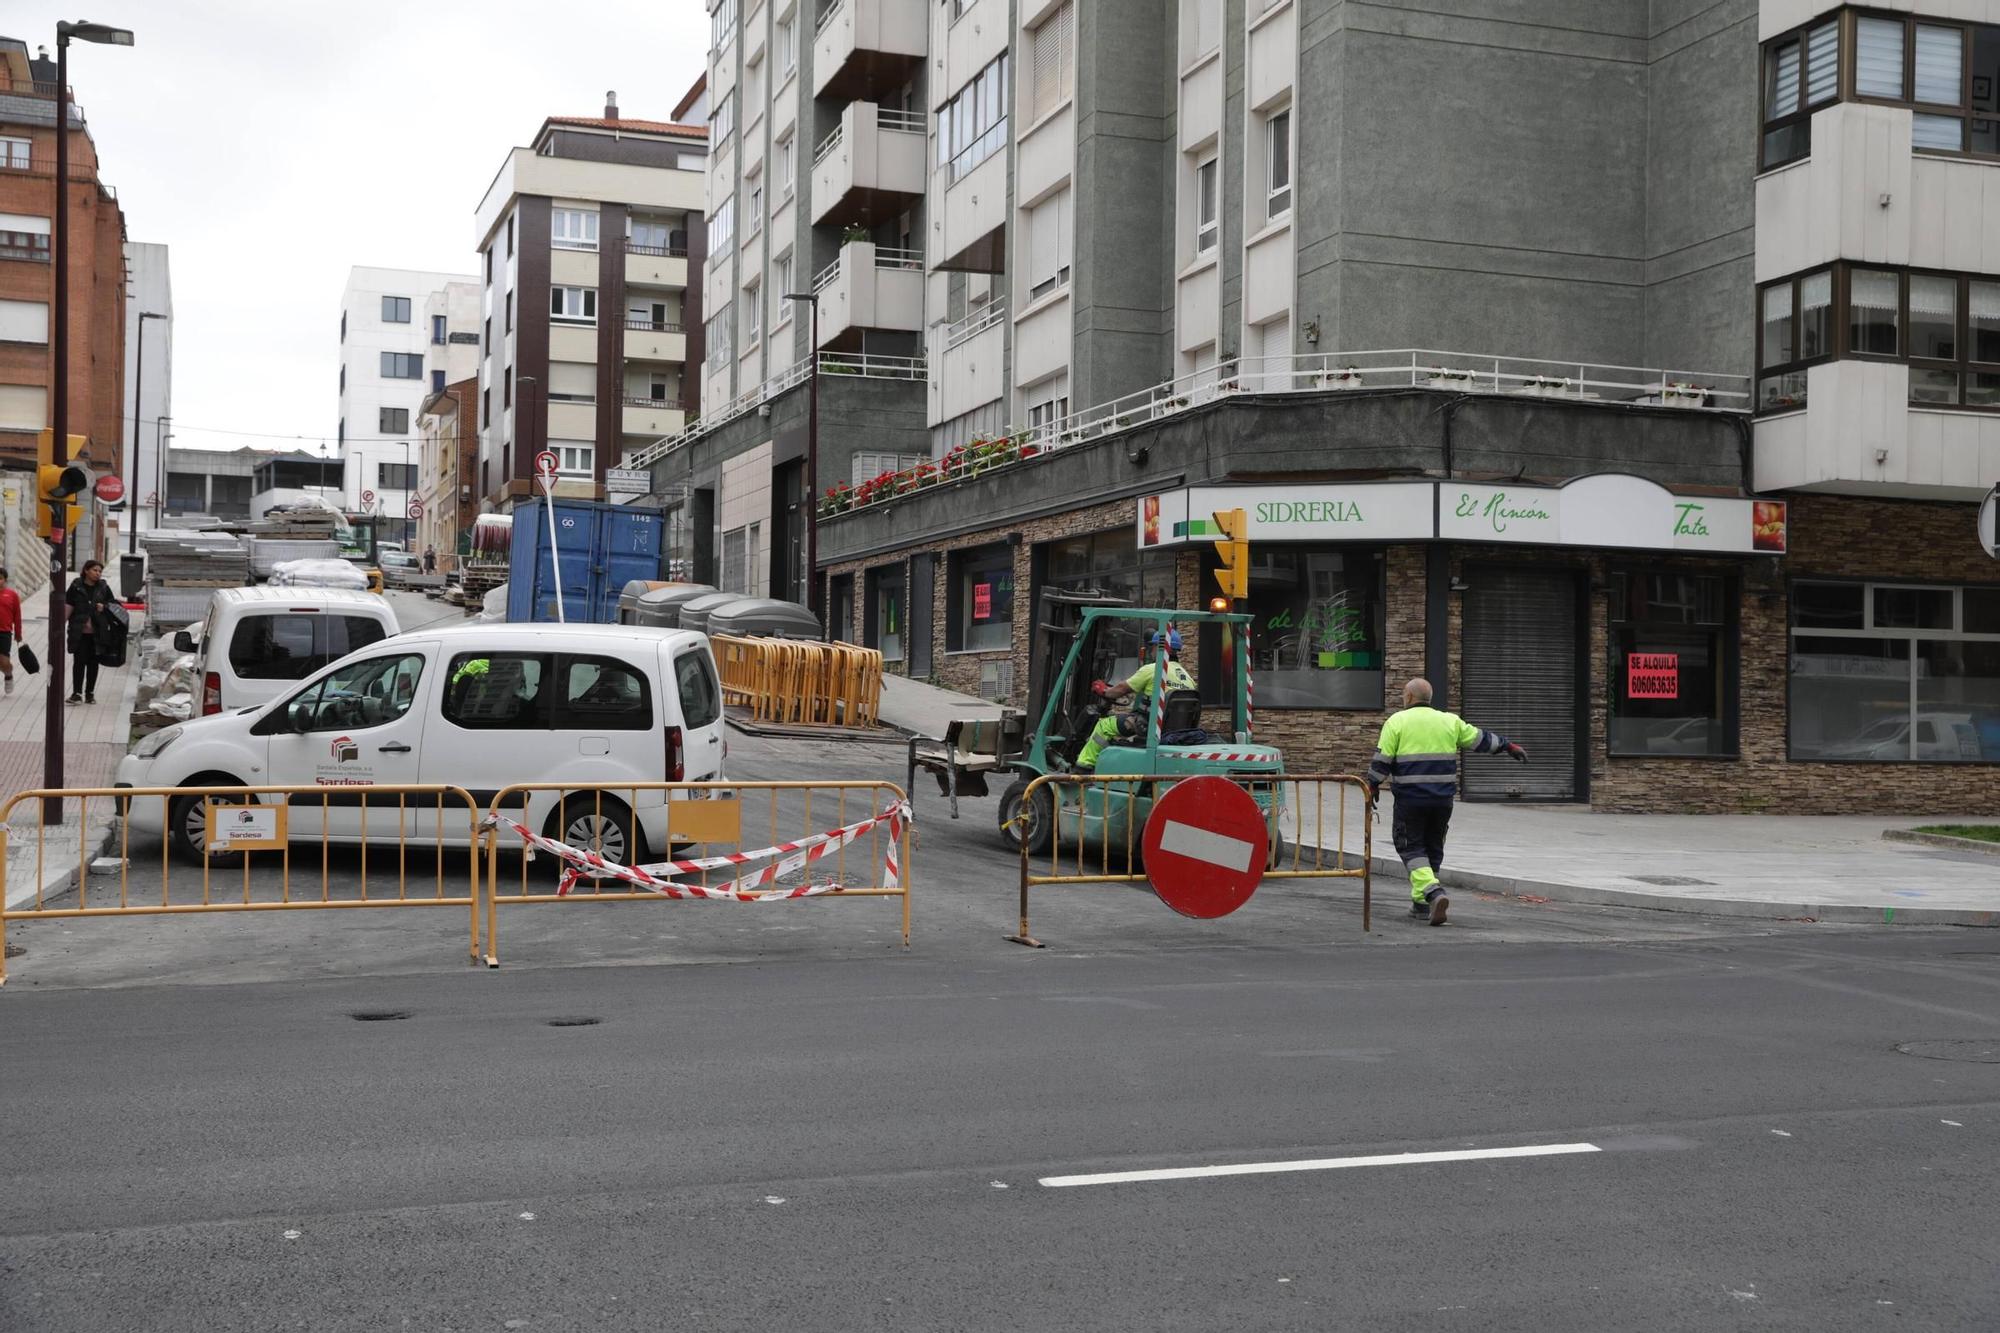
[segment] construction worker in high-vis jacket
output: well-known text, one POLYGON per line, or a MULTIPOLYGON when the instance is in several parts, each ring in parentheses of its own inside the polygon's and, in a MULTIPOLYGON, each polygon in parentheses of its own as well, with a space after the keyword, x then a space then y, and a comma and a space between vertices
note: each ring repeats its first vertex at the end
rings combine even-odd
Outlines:
POLYGON ((1392 827, 1395 847, 1409 874, 1412 898, 1411 916, 1443 926, 1448 914, 1448 896, 1437 879, 1455 796, 1460 753, 1506 754, 1518 762, 1527 762, 1527 751, 1502 735, 1475 727, 1454 714, 1432 708, 1433 687, 1422 678, 1409 680, 1403 690, 1404 708, 1390 717, 1381 730, 1377 751, 1367 770, 1366 785, 1371 808, 1382 785, 1389 785, 1395 797, 1392 827))
MULTIPOLYGON (((1132 711, 1123 715, 1107 715, 1097 722, 1078 757, 1076 767, 1079 772, 1093 772, 1104 748, 1122 736, 1144 735, 1149 709, 1156 683, 1156 665, 1149 659, 1124 682, 1107 686, 1103 681, 1093 682, 1093 692, 1109 706, 1132 697, 1132 711)), ((1177 661, 1183 645, 1178 629, 1169 628, 1164 636, 1157 630, 1148 635, 1147 646, 1149 655, 1163 649, 1166 666, 1166 692, 1196 689, 1194 678, 1177 661)))

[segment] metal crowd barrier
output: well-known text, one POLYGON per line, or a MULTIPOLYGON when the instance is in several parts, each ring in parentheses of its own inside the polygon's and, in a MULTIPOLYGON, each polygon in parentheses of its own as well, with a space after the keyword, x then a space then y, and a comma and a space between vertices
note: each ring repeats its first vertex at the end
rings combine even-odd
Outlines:
POLYGON ((791 897, 900 898, 902 945, 910 943, 911 833, 907 795, 893 783, 879 781, 515 784, 494 793, 485 819, 487 874, 486 964, 498 967, 498 906, 505 904, 727 899, 754 901, 791 897), (606 811, 626 822, 628 848, 634 823, 660 830, 646 833, 647 857, 640 865, 613 866, 600 860, 606 811), (549 835, 575 826, 585 814, 596 831, 586 845, 569 844, 549 835), (556 794, 546 813, 537 794, 556 794), (504 858, 511 852, 517 865, 503 874, 504 858), (539 860, 543 868, 536 883, 529 868, 539 860), (830 863, 830 880, 813 881, 830 863))
MULTIPOLYGON (((1021 839, 1019 886, 1019 930, 1006 938, 1031 947, 1045 947, 1030 932, 1029 907, 1031 886, 1042 885, 1139 882, 1149 879, 1143 861, 1144 820, 1128 817, 1134 800, 1150 801, 1176 782, 1201 774, 1106 775, 1088 774, 1050 774, 1034 779, 1023 794, 1019 819, 1053 818, 1053 827, 1046 853, 1031 854, 1027 839, 1021 839), (1102 831, 1094 838, 1084 836, 1083 817, 1091 791, 1099 791, 1102 831)), ((1221 774, 1254 795, 1267 797, 1266 831, 1271 843, 1264 879, 1358 879, 1361 883, 1362 929, 1372 930, 1372 826, 1363 778, 1345 774, 1221 774), (1345 845, 1349 830, 1346 794, 1351 789, 1358 795, 1359 857, 1350 856, 1345 845)))
POLYGON ((754 721, 790 724, 865 727, 877 725, 882 684, 882 653, 847 644, 713 635, 710 642, 718 661, 725 701, 748 709, 754 721))
POLYGON ((62 826, 36 825, 32 838, 37 888, 30 905, 0 909, 0 984, 5 984, 5 927, 16 921, 234 912, 456 906, 468 909, 471 960, 481 958, 478 849, 482 812, 472 795, 458 787, 430 784, 356 787, 268 786, 92 788, 20 791, 0 806, 0 885, 4 885, 10 859, 23 855, 28 841, 11 827, 12 814, 21 804, 52 798, 78 802, 77 870, 73 889, 47 894, 44 873, 52 836, 68 837, 62 826), (162 829, 156 891, 154 867, 133 862, 129 814, 139 802, 160 800, 162 829), (93 878, 87 839, 93 802, 117 818, 117 877, 93 878), (204 828, 199 866, 178 862, 169 855, 172 824, 196 808, 175 809, 185 800, 198 801, 204 828), (359 886, 336 895, 330 850, 342 837, 359 837, 359 886), (462 871, 448 870, 446 852, 463 849, 469 865, 462 871), (428 873, 409 864, 413 850, 435 861, 428 873), (318 855, 295 858, 295 844, 316 845, 318 855), (463 817, 463 842, 455 841, 455 828, 463 817), (384 845, 393 826, 393 854, 384 845))

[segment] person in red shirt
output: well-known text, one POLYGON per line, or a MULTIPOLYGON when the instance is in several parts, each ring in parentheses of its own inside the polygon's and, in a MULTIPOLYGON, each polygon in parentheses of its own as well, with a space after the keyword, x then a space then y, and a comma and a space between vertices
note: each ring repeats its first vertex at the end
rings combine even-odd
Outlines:
POLYGON ((0 567, 0 677, 4 677, 4 692, 11 695, 15 685, 13 657, 15 641, 24 635, 20 595, 9 585, 7 569, 0 567))

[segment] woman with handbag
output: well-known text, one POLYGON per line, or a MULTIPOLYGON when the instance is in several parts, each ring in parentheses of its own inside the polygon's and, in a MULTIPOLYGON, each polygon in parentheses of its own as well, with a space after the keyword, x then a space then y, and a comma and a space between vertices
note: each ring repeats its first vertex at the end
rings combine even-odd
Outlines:
POLYGON ((4 676, 4 692, 12 695, 15 686, 13 658, 17 641, 25 648, 21 603, 18 592, 10 586, 8 570, 0 566, 0 676, 4 676))
POLYGON ((67 703, 94 703, 100 663, 97 649, 98 637, 103 631, 106 608, 113 600, 111 587, 102 579, 102 563, 93 560, 85 563, 78 577, 65 592, 67 611, 66 646, 72 657, 72 691, 67 703))

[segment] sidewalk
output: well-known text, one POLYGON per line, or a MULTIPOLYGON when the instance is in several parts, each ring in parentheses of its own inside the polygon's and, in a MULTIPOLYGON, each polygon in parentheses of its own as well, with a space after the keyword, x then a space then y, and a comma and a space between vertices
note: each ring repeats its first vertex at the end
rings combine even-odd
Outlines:
MULTIPOLYGON (((81 824, 79 802, 65 802, 63 824, 41 827, 41 803, 30 800, 15 806, 8 821, 9 850, 4 901, 11 907, 32 899, 38 887, 46 894, 58 891, 76 873, 80 850, 94 856, 112 827, 112 808, 108 799, 90 803, 88 829, 81 824), (36 839, 42 840, 42 883, 36 885, 36 839)), ((137 693, 139 645, 144 613, 132 612, 132 631, 126 667, 101 669, 95 705, 63 705, 64 744, 64 787, 108 787, 128 746, 129 718, 137 693)), ((46 605, 23 608, 27 642, 43 661, 43 672, 30 677, 16 661, 15 692, 0 696, 0 806, 19 792, 43 787, 47 691, 50 683, 46 605)), ((62 684, 62 696, 67 698, 67 679, 62 684)))

